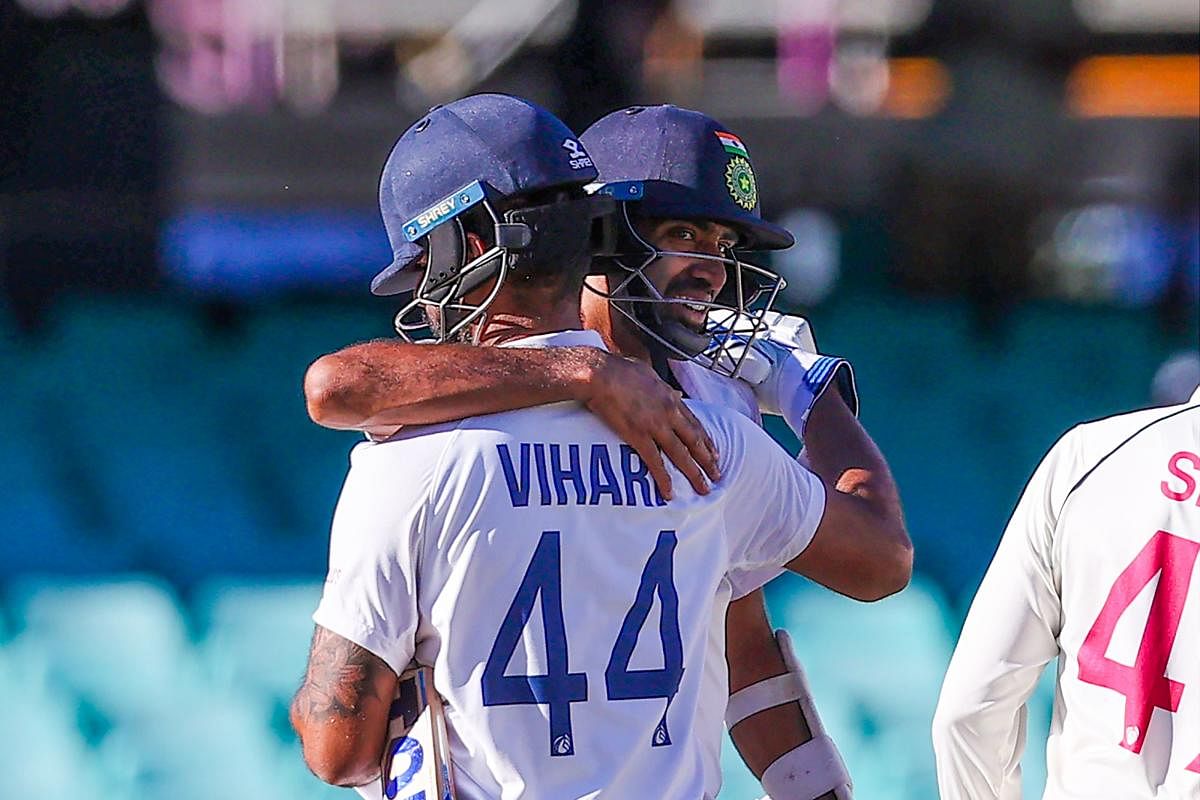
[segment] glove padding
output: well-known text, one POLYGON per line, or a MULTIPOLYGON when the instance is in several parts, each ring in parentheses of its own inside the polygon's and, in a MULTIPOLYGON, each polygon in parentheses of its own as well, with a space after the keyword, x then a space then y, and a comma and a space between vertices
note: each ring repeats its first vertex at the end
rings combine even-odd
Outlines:
MULTIPOLYGON (((802 317, 767 311, 761 319, 767 328, 746 344, 747 337, 736 330, 716 361, 724 370, 752 387, 762 412, 783 416, 790 428, 802 439, 807 419, 813 405, 831 385, 835 385, 851 412, 858 416, 859 403, 852 365, 843 358, 818 354, 810 324, 802 317)), ((717 336, 728 331, 727 324, 736 324, 736 315, 731 312, 711 311, 709 317, 710 326, 717 336)))

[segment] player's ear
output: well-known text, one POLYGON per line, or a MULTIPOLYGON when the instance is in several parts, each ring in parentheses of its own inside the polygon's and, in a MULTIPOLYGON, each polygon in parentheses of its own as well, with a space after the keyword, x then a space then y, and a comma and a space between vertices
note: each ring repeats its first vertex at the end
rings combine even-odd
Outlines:
POLYGON ((465 264, 477 258, 488 250, 488 246, 479 235, 473 232, 466 232, 466 243, 465 264))

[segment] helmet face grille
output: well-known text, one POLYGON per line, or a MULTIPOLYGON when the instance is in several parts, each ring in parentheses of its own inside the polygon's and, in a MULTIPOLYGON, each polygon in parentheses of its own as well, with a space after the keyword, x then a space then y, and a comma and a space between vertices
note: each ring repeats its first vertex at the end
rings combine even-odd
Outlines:
POLYGON ((689 360, 724 375, 736 377, 750 343, 766 331, 765 317, 772 309, 786 283, 782 277, 767 268, 741 260, 734 250, 725 250, 724 255, 661 250, 641 236, 631 222, 626 204, 622 203, 618 216, 623 219, 622 238, 629 238, 642 249, 638 256, 627 254, 605 259, 616 266, 617 282, 604 291, 589 287, 609 300, 612 307, 674 360, 689 360), (662 257, 680 257, 723 264, 728 278, 718 295, 709 301, 665 297, 646 275, 647 268, 662 257), (703 307, 705 311, 704 330, 694 330, 673 319, 666 311, 670 305, 685 305, 692 309, 703 307))
POLYGON ((468 248, 466 229, 458 217, 432 228, 426 237, 428 250, 424 271, 410 301, 395 316, 394 324, 399 336, 410 341, 427 331, 439 342, 462 339, 477 343, 488 310, 502 290, 509 273, 526 276, 560 273, 582 280, 595 220, 613 209, 612 201, 605 197, 560 198, 550 203, 509 209, 501 216, 486 198, 478 206, 490 218, 494 244, 476 258, 465 264, 468 248), (494 286, 479 303, 468 302, 466 297, 494 277, 494 286))

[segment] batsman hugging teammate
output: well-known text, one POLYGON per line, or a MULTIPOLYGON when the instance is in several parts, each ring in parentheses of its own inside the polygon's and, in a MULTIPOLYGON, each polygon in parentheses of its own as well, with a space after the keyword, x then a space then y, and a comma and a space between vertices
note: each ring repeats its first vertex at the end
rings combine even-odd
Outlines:
MULTIPOLYGON (((791 237, 759 219, 753 172, 741 141, 704 116, 668 107, 620 111, 593 126, 580 142, 550 114, 513 98, 483 94, 432 111, 400 138, 384 170, 380 202, 397 260, 374 283, 380 294, 408 290, 442 341, 456 338, 487 346, 372 343, 329 356, 310 371, 310 407, 320 422, 387 435, 399 425, 420 426, 357 448, 333 525, 330 571, 307 676, 292 709, 310 766, 325 780, 354 786, 375 778, 396 676, 413 661, 434 666, 435 689, 445 698, 455 782, 460 797, 713 797, 719 787, 719 736, 726 699, 725 606, 786 566, 852 596, 870 600, 901 589, 911 573, 911 551, 887 467, 838 392, 824 392, 834 379, 853 398, 842 362, 796 349, 798 322, 749 308, 774 277, 737 259, 735 248, 788 246, 791 237), (782 413, 804 438, 813 473, 791 459, 750 422, 761 404, 782 413), (718 398, 743 414, 677 398, 647 367, 605 349, 645 359, 692 397, 718 398), (670 486, 655 445, 687 471, 687 485, 670 486), (582 299, 589 331, 579 331, 582 276, 597 271, 582 299), (575 400, 583 400, 638 449, 626 445, 575 400), (615 222, 606 238, 593 235, 605 215, 615 222)), ((784 738, 749 734, 737 743, 778 799, 848 791, 836 751, 796 704, 802 688, 771 637, 757 599, 744 626, 732 624, 730 676, 735 690, 764 665, 769 680, 736 693, 729 709, 749 714, 779 704, 737 728, 777 715, 784 738), (778 791, 768 784, 773 769, 783 777, 778 791)))

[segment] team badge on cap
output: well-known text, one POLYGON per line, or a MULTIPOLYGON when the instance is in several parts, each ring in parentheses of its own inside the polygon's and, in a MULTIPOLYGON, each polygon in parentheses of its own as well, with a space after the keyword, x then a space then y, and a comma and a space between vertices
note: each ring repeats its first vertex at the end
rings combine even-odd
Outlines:
POLYGON ((728 163, 725 173, 726 185, 733 200, 740 206, 748 210, 752 210, 756 207, 758 202, 756 181, 750 162, 742 156, 734 156, 728 163))

